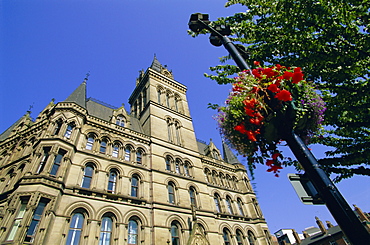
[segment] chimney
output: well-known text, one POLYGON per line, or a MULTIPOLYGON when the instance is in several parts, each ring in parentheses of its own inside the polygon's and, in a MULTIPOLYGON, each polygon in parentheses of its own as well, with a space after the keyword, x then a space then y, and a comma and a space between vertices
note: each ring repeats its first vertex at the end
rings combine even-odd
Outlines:
POLYGON ((303 231, 304 238, 308 238, 309 236, 310 235, 306 232, 308 231, 303 231))
POLYGON ((330 221, 326 221, 327 227, 329 228, 333 227, 332 223, 330 221))
POLYGON ((327 231, 323 224, 321 220, 316 216, 316 218, 315 216, 316 222, 319 227, 319 228, 323 234, 327 233, 327 231))
POLYGON ((295 238, 296 242, 296 244, 300 244, 301 242, 301 240, 298 234, 295 230, 296 229, 292 229, 294 238, 295 238))

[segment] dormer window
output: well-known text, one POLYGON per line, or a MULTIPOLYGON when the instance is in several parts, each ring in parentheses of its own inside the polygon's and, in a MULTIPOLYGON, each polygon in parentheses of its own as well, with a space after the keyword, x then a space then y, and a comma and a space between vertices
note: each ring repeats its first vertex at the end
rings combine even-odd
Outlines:
POLYGON ((116 125, 124 127, 125 125, 125 119, 122 115, 118 115, 116 119, 116 125))

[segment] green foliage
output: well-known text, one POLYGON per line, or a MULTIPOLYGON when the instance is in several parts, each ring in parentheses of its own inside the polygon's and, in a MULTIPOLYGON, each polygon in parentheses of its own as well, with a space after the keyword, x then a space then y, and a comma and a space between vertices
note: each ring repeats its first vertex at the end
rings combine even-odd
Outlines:
MULTIPOLYGON (((355 174, 370 175, 369 163, 370 155, 370 100, 368 94, 370 90, 370 39, 369 35, 370 27, 370 1, 366 0, 329 1, 307 0, 229 0, 225 6, 240 4, 246 7, 246 11, 224 18, 220 18, 217 22, 225 23, 231 26, 233 41, 245 45, 250 57, 248 63, 255 61, 261 61, 271 64, 292 65, 302 67, 308 80, 312 80, 322 92, 328 108, 324 124, 329 128, 323 137, 316 137, 315 142, 334 148, 327 153, 327 157, 318 161, 325 166, 328 172, 337 174, 337 181, 350 177, 355 174)), ((238 71, 237 67, 229 65, 219 65, 210 69, 217 75, 205 75, 221 84, 233 82, 230 76, 238 71)))

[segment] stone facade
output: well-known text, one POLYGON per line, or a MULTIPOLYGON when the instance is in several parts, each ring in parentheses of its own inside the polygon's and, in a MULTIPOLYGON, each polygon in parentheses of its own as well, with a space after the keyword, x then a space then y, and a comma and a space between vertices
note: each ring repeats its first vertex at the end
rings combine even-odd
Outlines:
POLYGON ((28 113, 0 135, 0 244, 138 244, 142 245, 157 244, 239 244, 270 244, 270 237, 267 225, 258 206, 257 200, 248 178, 245 168, 224 144, 223 149, 223 158, 220 150, 211 142, 207 144, 196 139, 186 97, 186 87, 173 79, 173 75, 154 58, 152 65, 145 71, 141 72, 129 101, 132 110, 128 113, 124 107, 115 108, 95 99, 86 99, 86 80, 63 102, 56 103, 52 101, 33 121, 28 113))

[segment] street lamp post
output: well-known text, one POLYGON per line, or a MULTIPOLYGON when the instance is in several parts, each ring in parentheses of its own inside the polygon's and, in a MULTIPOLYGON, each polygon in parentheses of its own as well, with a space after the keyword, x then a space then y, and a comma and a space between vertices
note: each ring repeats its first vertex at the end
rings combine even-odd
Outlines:
MULTIPOLYGON (((288 129, 281 133, 282 137, 286 142, 304 169, 308 177, 318 192, 320 197, 325 203, 328 209, 346 236, 350 241, 352 245, 361 245, 370 243, 370 235, 366 228, 360 221, 339 191, 323 169, 322 169, 314 156, 302 140, 292 129, 291 122, 286 122, 286 128, 288 129)), ((206 28, 211 33, 210 40, 213 45, 218 46, 222 45, 225 47, 241 70, 251 70, 234 44, 226 35, 230 35, 230 29, 225 26, 216 26, 216 28, 211 27, 208 14, 197 14, 192 14, 189 23, 189 28, 193 31, 197 33, 206 28)))

